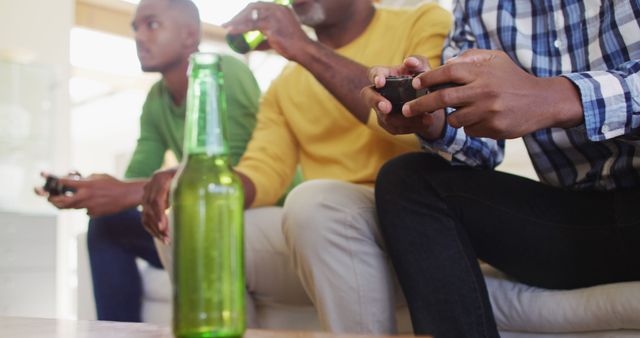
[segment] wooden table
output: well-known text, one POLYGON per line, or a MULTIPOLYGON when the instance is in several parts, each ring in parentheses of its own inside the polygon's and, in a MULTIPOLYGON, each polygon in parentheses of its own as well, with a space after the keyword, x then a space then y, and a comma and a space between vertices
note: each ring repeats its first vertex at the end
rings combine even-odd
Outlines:
MULTIPOLYGON (((143 323, 126 323, 99 321, 81 321, 50 319, 0 317, 0 338, 18 337, 23 338, 39 338, 43 337, 52 338, 173 338, 170 328, 143 323)), ((295 332, 260 330, 248 330, 242 338, 363 338, 372 336, 350 335, 310 332, 295 332)), ((380 338, 397 338, 402 336, 376 336, 380 338)))

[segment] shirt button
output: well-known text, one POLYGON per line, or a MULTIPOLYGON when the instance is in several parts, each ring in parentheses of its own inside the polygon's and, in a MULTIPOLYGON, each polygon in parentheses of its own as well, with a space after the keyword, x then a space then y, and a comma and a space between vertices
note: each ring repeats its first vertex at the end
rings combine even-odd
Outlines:
POLYGON ((560 48, 562 47, 562 42, 558 39, 554 41, 554 46, 559 49, 560 48))
POLYGON ((555 17, 555 21, 558 26, 562 26, 563 21, 564 23, 564 18, 562 13, 560 12, 556 12, 555 17))
POLYGON ((604 133, 608 133, 610 130, 608 126, 609 125, 603 125, 601 128, 601 132, 604 133))

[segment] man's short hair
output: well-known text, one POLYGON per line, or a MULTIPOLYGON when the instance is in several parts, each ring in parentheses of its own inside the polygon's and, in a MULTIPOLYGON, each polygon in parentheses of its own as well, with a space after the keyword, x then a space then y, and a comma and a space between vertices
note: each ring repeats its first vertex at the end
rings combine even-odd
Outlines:
POLYGON ((169 6, 178 10, 181 16, 188 22, 196 25, 198 33, 198 42, 200 42, 201 36, 201 21, 199 11, 197 7, 192 0, 168 0, 169 6))

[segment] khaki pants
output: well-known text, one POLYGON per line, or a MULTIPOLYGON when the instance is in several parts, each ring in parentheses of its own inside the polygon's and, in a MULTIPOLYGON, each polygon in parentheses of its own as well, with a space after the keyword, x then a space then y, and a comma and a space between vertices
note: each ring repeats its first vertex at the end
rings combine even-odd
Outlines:
MULTIPOLYGON (((246 278, 248 297, 248 316, 250 325, 260 325, 252 322, 252 302, 300 306, 315 306, 324 329, 335 332, 383 334, 396 332, 396 306, 405 303, 389 264, 378 229, 372 188, 331 180, 313 180, 301 184, 290 193, 283 208, 271 207, 250 209, 245 212, 245 250, 246 278)), ((160 256, 165 267, 170 270, 170 246, 159 245, 160 256)))

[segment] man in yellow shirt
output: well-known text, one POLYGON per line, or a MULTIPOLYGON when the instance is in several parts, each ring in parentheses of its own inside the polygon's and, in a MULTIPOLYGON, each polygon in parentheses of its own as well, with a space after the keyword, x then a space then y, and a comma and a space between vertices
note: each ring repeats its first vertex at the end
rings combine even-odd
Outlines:
MULTIPOLYGON (((413 10, 376 8, 371 0, 331 0, 319 1, 297 0, 290 8, 268 3, 251 3, 225 26, 232 34, 258 29, 266 35, 270 48, 291 61, 262 98, 256 129, 245 153, 236 169, 244 182, 246 208, 254 208, 273 204, 286 188, 299 164, 307 181, 292 191, 280 213, 271 216, 277 218, 272 229, 246 227, 246 263, 248 292, 258 298, 282 298, 284 302, 297 305, 313 302, 325 329, 337 332, 388 333, 395 331, 395 282, 384 251, 376 220, 373 185, 379 168, 388 160, 401 154, 419 150, 419 142, 412 136, 392 136, 379 127, 371 110, 359 97, 360 89, 368 84, 367 66, 398 63, 410 54, 426 55, 433 67, 439 65, 442 46, 451 23, 450 14, 435 4, 427 4, 413 10), (314 29, 318 41, 311 40, 300 27, 300 22, 314 29), (301 284, 309 298, 292 299, 301 284)), ((157 173, 146 188, 143 223, 153 235, 167 242, 168 228, 165 213, 169 183, 174 171, 157 173)))

